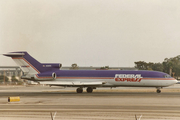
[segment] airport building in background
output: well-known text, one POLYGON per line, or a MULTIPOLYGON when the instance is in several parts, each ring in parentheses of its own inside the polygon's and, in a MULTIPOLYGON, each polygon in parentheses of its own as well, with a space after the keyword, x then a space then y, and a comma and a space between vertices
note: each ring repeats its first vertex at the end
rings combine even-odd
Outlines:
POLYGON ((16 79, 20 80, 20 78, 23 74, 22 69, 21 71, 20 67, 16 66, 0 66, 0 76, 3 76, 4 75, 9 78, 9 81, 13 75, 14 76, 16 77, 16 79))

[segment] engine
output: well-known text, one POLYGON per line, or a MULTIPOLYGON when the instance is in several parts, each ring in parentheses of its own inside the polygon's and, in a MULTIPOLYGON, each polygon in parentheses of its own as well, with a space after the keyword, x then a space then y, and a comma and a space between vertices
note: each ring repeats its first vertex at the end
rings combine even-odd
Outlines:
POLYGON ((63 66, 62 65, 61 63, 44 63, 41 65, 45 68, 54 68, 59 69, 63 66))
POLYGON ((57 76, 55 72, 48 72, 46 73, 35 74, 34 76, 34 79, 38 81, 42 81, 55 80, 57 76))
POLYGON ((53 71, 59 70, 62 66, 62 64, 58 63, 43 63, 42 66, 43 67, 42 70, 43 74, 44 72, 53 71))

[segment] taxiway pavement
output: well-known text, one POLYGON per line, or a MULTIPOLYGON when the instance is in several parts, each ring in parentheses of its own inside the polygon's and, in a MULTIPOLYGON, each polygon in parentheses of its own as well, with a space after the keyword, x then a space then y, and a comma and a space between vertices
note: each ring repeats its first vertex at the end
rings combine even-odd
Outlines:
POLYGON ((180 85, 179 84, 162 89, 162 93, 158 94, 155 88, 129 88, 107 89, 98 89, 91 93, 86 93, 78 94, 75 92, 75 88, 65 89, 60 89, 59 87, 35 86, 0 86, 0 119, 7 120, 51 120, 50 112, 54 113, 57 112, 55 120, 85 120, 83 119, 90 120, 94 119, 99 120, 135 120, 135 115, 139 116, 142 115, 141 120, 163 120, 165 119, 176 120, 180 119, 180 85), (8 102, 8 96, 20 96, 20 102, 8 102))

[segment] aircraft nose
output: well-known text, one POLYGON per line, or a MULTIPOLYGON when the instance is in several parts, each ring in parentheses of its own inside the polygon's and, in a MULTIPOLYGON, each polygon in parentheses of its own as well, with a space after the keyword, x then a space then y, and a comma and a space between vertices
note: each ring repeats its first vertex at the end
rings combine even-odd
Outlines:
POLYGON ((175 79, 176 80, 176 84, 180 84, 180 81, 179 81, 175 79))

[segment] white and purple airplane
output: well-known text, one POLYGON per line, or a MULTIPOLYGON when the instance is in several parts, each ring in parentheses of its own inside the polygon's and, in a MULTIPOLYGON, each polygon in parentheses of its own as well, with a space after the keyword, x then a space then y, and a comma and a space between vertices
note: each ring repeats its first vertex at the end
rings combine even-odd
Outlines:
POLYGON ((36 60, 32 57, 26 52, 9 52, 11 53, 3 54, 5 56, 11 57, 19 66, 22 70, 24 74, 21 78, 37 82, 41 84, 46 84, 52 86, 77 87, 76 93, 81 93, 83 92, 83 88, 88 88, 85 90, 89 93, 92 93, 94 88, 95 89, 98 87, 154 87, 157 89, 157 93, 160 93, 161 91, 160 89, 177 83, 178 81, 169 75, 165 73, 156 71, 145 71, 139 70, 133 71, 125 70, 127 71, 121 70, 60 70, 60 69, 62 65, 60 64, 41 63, 36 60))

